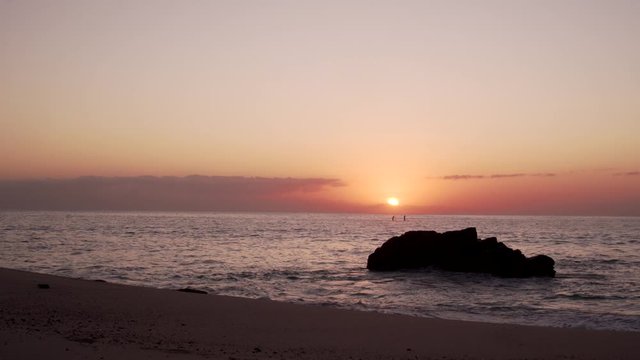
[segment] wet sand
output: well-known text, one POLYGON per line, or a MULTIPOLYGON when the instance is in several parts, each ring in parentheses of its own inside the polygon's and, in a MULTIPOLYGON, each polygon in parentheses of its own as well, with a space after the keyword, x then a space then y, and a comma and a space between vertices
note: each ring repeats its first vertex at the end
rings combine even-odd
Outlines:
POLYGON ((495 324, 434 319, 335 309, 326 307, 190 293, 60 277, 0 268, 0 359, 302 359, 640 359, 640 332, 624 332, 495 324), (47 284, 50 288, 39 288, 37 284, 47 284))

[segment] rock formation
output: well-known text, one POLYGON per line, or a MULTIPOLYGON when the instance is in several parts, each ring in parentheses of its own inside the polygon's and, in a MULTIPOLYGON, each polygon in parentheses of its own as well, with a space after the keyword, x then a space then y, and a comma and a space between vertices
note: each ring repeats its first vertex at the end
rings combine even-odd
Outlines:
POLYGON ((551 257, 544 255, 527 257, 519 250, 511 249, 494 237, 482 240, 478 239, 475 227, 461 230, 440 233, 433 231, 409 231, 400 236, 392 237, 368 256, 367 268, 372 271, 387 271, 433 267, 450 271, 488 273, 503 277, 530 277, 534 276, 549 277, 555 276, 554 261, 551 257))

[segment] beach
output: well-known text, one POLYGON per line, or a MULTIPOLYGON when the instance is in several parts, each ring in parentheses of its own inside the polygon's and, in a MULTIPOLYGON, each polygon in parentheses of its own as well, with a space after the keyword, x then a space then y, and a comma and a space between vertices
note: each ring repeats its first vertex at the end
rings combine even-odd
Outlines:
POLYGON ((484 323, 434 319, 337 309, 329 307, 181 292, 170 290, 116 284, 93 280, 75 279, 0 268, 0 359, 113 359, 422 359, 640 359, 640 332, 610 331, 484 323))

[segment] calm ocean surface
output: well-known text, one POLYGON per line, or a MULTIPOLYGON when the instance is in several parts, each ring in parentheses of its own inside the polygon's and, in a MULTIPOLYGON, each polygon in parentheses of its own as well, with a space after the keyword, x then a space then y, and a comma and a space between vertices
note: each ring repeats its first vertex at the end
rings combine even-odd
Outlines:
POLYGON ((451 319, 640 331, 640 217, 537 217, 515 216, 409 216, 407 221, 391 221, 390 217, 379 215, 238 213, 170 213, 0 212, 0 266, 60 275, 163 288, 193 287, 218 294, 292 302, 321 304, 336 307, 451 319), (480 274, 449 273, 433 270, 390 273, 371 273, 366 270, 366 256, 387 239, 409 230, 453 230, 475 226, 481 238, 496 236, 510 247, 521 249, 526 256, 544 253, 556 259, 557 278, 503 279, 480 274))

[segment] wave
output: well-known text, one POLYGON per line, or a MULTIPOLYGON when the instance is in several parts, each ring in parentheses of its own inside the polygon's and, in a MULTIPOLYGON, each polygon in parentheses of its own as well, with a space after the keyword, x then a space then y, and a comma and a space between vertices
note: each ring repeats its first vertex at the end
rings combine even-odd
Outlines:
POLYGON ((411 222, 390 224, 389 219, 370 215, 305 214, 300 216, 289 214, 252 214, 56 213, 3 213, 0 217, 0 266, 64 275, 167 288, 196 287, 215 294, 298 302, 419 316, 560 326, 571 325, 610 329, 640 329, 640 219, 614 218, 495 217, 416 216, 411 222), (556 259, 557 278, 553 279, 503 279, 484 274, 451 273, 434 269, 391 273, 370 273, 365 268, 367 255, 388 238, 408 230, 423 229, 448 230, 476 225, 482 237, 497 236, 527 254, 547 253, 556 259))
POLYGON ((574 293, 570 294, 556 294, 547 298, 550 299, 559 299, 582 300, 622 300, 627 301, 625 300, 630 300, 629 296, 615 295, 590 294, 579 293, 574 293))

